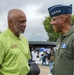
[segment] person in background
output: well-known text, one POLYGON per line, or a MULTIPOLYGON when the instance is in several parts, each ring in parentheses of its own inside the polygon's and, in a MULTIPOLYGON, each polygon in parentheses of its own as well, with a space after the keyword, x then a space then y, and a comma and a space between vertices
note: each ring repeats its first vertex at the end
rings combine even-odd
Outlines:
POLYGON ((24 33, 26 27, 26 23, 27 19, 25 14, 22 10, 18 9, 11 9, 8 13, 8 19, 7 17, 8 21, 8 26, 7 30, 1 33, 0 36, 0 75, 27 75, 29 73, 30 69, 29 64, 28 66, 28 61, 31 57, 30 54, 29 45, 27 39, 20 34, 24 33))
POLYGON ((39 58, 39 52, 37 50, 37 58, 39 58))
POLYGON ((46 65, 46 64, 47 52, 44 50, 41 56, 40 60, 42 60, 42 65, 46 65))
POLYGON ((61 32, 61 36, 58 38, 55 52, 55 58, 53 70, 53 75, 74 75, 74 25, 72 25, 71 17, 72 15, 72 5, 68 6, 69 5, 64 5, 60 4, 62 5, 55 5, 48 8, 49 13, 51 18, 51 20, 50 24, 53 26, 54 32, 58 33, 61 32))
POLYGON ((32 57, 32 61, 35 62, 37 57, 37 52, 33 47, 32 53, 31 51, 32 57))
POLYGON ((52 74, 53 69, 54 57, 54 50, 52 46, 50 49, 50 51, 47 56, 47 59, 49 64, 50 74, 52 74))

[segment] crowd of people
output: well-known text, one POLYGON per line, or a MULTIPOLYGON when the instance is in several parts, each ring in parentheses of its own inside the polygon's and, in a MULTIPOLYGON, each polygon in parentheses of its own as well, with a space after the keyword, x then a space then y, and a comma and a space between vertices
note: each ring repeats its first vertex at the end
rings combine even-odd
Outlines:
POLYGON ((53 69, 53 65, 55 56, 55 52, 53 47, 51 47, 49 51, 49 52, 46 50, 44 50, 41 56, 40 61, 42 58, 42 65, 46 66, 49 65, 49 70, 51 71, 48 71, 52 74, 53 69), (46 64, 46 62, 47 60, 48 64, 46 64))
POLYGON ((55 54, 54 47, 51 46, 50 48, 41 48, 43 49, 41 53, 40 54, 39 50, 37 50, 34 48, 31 49, 32 61, 33 62, 34 62, 38 64, 42 64, 42 66, 49 66, 49 72, 52 73, 53 69, 54 57, 54 52, 55 54), (35 62, 38 61, 38 62, 41 61, 43 63, 39 63, 35 62), (47 49, 48 49, 48 50, 47 51, 47 49), (37 59, 38 57, 38 60, 37 59))

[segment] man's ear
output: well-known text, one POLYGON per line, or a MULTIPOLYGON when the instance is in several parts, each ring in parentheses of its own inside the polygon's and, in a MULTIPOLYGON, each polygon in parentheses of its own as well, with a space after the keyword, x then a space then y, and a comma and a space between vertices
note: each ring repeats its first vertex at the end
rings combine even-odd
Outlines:
POLYGON ((63 24, 66 20, 66 17, 64 15, 62 18, 62 22, 63 24))

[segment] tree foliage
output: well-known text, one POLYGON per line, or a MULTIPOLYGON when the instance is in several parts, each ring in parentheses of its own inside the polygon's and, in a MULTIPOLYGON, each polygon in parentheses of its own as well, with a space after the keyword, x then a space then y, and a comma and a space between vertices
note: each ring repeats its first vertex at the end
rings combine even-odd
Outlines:
MULTIPOLYGON (((45 16, 45 20, 43 22, 44 28, 46 31, 48 36, 48 40, 46 41, 52 41, 56 42, 58 38, 60 35, 60 33, 55 33, 51 24, 50 25, 51 19, 48 15, 46 18, 45 16)), ((72 25, 74 22, 74 16, 73 14, 71 20, 72 18, 72 25)))
POLYGON ((72 24, 74 24, 74 16, 73 14, 71 18, 72 24))

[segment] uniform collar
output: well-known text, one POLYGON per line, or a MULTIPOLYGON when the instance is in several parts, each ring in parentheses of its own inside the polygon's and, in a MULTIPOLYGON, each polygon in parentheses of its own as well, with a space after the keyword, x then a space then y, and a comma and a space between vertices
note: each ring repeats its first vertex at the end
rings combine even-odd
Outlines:
POLYGON ((8 28, 7 31, 11 37, 17 40, 20 40, 20 35, 19 38, 14 35, 12 31, 8 28))
POLYGON ((71 35, 74 31, 74 24, 65 35, 62 36, 67 36, 71 35))

